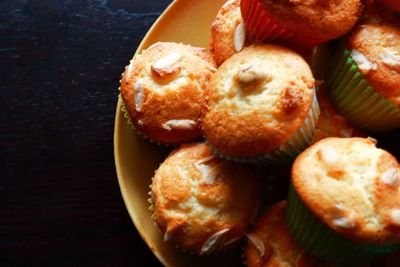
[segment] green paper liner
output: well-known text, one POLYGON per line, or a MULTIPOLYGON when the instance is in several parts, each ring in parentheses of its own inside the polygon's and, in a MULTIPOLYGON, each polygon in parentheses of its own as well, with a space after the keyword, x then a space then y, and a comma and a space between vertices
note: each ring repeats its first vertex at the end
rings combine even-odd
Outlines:
POLYGON ((254 157, 232 157, 225 155, 222 153, 206 140, 207 143, 211 148, 216 155, 227 160, 231 160, 242 163, 250 163, 264 165, 278 165, 285 166, 291 164, 296 156, 300 154, 311 142, 318 120, 320 112, 318 102, 316 96, 315 89, 314 94, 313 102, 308 115, 301 127, 295 132, 289 140, 274 151, 266 154, 254 157))
POLYGON ((358 243, 348 239, 328 228, 325 224, 321 223, 303 203, 292 185, 290 185, 287 203, 285 212, 285 216, 288 222, 289 229, 295 241, 308 252, 316 257, 326 261, 335 263, 341 266, 357 266, 370 261, 380 256, 394 251, 400 248, 400 245, 382 246, 378 245, 358 243))
POLYGON ((340 113, 350 121, 355 127, 370 133, 382 133, 400 127, 400 108, 392 102, 386 99, 381 95, 377 93, 367 80, 364 77, 351 57, 343 42, 341 42, 331 64, 331 68, 327 75, 327 87, 332 100, 340 113))

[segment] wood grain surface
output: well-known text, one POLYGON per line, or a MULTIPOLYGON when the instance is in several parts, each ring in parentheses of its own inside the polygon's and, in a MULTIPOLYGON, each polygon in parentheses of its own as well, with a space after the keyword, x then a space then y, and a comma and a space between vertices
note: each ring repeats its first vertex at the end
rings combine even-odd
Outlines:
POLYGON ((1 0, 0 5, 0 112, 0 266, 159 266, 158 261, 139 236, 125 208, 118 185, 115 171, 112 140, 120 74, 149 28, 171 1, 167 0, 148 1, 128 0, 68 0, 1 0))
MULTIPOLYGON (((0 266, 159 266, 160 264, 139 236, 125 208, 118 185, 115 170, 112 145, 114 118, 118 92, 117 88, 121 72, 133 54, 147 30, 171 1, 167 0, 63 0, 1 0, 0 5, 0 172, 0 266)), ((399 158, 400 154, 399 130, 378 138, 380 146, 386 148, 399 158)))

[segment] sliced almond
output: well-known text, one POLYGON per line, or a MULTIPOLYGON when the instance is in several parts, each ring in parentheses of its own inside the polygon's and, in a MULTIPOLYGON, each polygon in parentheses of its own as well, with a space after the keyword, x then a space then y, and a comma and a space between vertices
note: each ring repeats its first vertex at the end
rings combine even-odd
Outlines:
POLYGON ((216 180, 220 173, 220 170, 221 164, 216 164, 218 165, 212 166, 207 165, 197 162, 195 162, 194 165, 199 172, 201 173, 201 177, 200 182, 202 184, 210 184, 208 185, 215 183, 216 180))
POLYGON ((206 68, 211 72, 213 73, 217 71, 217 69, 213 66, 209 64, 206 64, 206 68))
POLYGON ((339 157, 337 152, 335 148, 328 146, 326 147, 321 147, 317 152, 321 161, 325 164, 330 165, 334 164, 338 161, 339 157))
POLYGON ((180 59, 181 59, 181 53, 177 52, 173 52, 173 53, 167 55, 156 61, 151 67, 152 72, 156 74, 158 76, 162 78, 163 78, 176 72, 181 69, 180 68, 180 64, 178 64, 180 59))
POLYGON ((176 234, 178 229, 179 230, 183 225, 183 223, 171 223, 167 225, 167 228, 164 234, 164 241, 168 241, 171 240, 176 234))
POLYGON ((397 187, 399 184, 399 173, 398 169, 394 168, 395 167, 391 167, 387 170, 386 170, 380 178, 383 183, 385 184, 393 187, 397 187))
POLYGON ((192 120, 182 119, 184 120, 170 120, 166 122, 162 125, 163 128, 169 131, 170 131, 173 129, 188 130, 192 129, 196 127, 196 122, 192 120))
POLYGON ((130 78, 132 73, 132 72, 134 64, 134 62, 135 61, 131 60, 129 65, 126 71, 125 78, 126 83, 130 78))
POLYGON ((393 48, 383 48, 383 52, 380 58, 381 58, 382 62, 386 64, 387 65, 394 67, 400 67, 400 51, 397 50, 393 48))
POLYGON ((252 242, 257 249, 260 255, 260 257, 263 257, 265 254, 265 247, 264 243, 257 235, 250 233, 246 235, 248 239, 252 242))
POLYGON ((372 137, 367 137, 367 139, 375 145, 377 145, 378 141, 378 140, 372 137))
POLYGON ((348 229, 354 228, 356 226, 355 221, 357 221, 358 216, 356 212, 352 210, 348 210, 343 204, 338 204, 334 206, 336 210, 334 211, 333 216, 332 224, 338 227, 348 229))
POLYGON ((209 156, 197 161, 197 163, 202 164, 210 161, 214 159, 215 157, 216 159, 215 155, 211 155, 209 156))
POLYGON ((256 85, 262 82, 267 81, 271 81, 272 79, 273 78, 262 69, 252 65, 245 65, 240 68, 236 74, 236 79, 242 88, 245 88, 251 85, 256 85))
POLYGON ((392 223, 396 225, 400 226, 400 209, 393 209, 390 214, 390 218, 392 223))
POLYGON ((346 217, 342 216, 344 217, 339 217, 335 219, 332 221, 333 225, 343 228, 350 229, 355 227, 355 225, 350 218, 346 217))
POLYGON ((336 204, 335 207, 338 211, 345 211, 346 209, 344 205, 342 204, 336 204))
POLYGON ((234 48, 236 52, 238 52, 242 50, 245 44, 246 36, 246 30, 243 21, 241 21, 237 26, 235 29, 234 34, 234 48))
POLYGON ((229 8, 229 6, 233 4, 234 1, 230 0, 231 1, 227 1, 222 5, 221 9, 225 9, 229 8))
POLYGON ((367 57, 359 51, 354 49, 354 50, 351 51, 351 56, 357 65, 359 69, 366 73, 368 73, 372 70, 376 70, 377 69, 377 65, 369 61, 367 57))
POLYGON ((171 236, 167 233, 165 233, 164 236, 163 241, 166 242, 170 240, 171 236))
POLYGON ((136 82, 134 85, 134 95, 135 109, 137 112, 141 112, 143 106, 144 98, 144 89, 140 82, 136 82))
POLYGON ((193 164, 197 170, 201 173, 201 177, 200 182, 202 184, 213 184, 216 180, 219 174, 220 169, 219 171, 220 164, 219 164, 215 166, 210 166, 205 163, 209 162, 215 158, 215 157, 216 156, 213 155, 206 157, 194 163, 193 164))
POLYGON ((202 247, 200 253, 200 255, 203 255, 211 253, 214 251, 218 250, 221 244, 223 244, 223 240, 225 236, 229 231, 231 229, 223 229, 214 234, 209 238, 207 240, 202 247))

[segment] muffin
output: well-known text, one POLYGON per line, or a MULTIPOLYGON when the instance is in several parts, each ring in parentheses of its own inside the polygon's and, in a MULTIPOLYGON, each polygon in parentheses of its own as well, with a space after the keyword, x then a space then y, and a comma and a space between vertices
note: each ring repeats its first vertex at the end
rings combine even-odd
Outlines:
POLYGON ((275 45, 254 45, 244 49, 224 62, 212 77, 206 89, 208 100, 206 112, 203 121, 203 133, 208 142, 213 148, 216 154, 229 159, 247 162, 266 162, 283 163, 291 160, 310 142, 318 115, 318 105, 314 96, 314 80, 310 68, 301 56, 289 49, 275 45))
POLYGON ((400 12, 400 1, 396 0, 382 0, 382 2, 393 9, 398 12, 400 12))
POLYGON ((253 34, 255 38, 269 42, 282 42, 288 45, 295 46, 310 47, 341 37, 351 30, 361 16, 363 6, 360 0, 318 0, 314 1, 284 0, 241 0, 241 10, 244 22, 248 30, 253 34))
POLYGON ((334 262, 342 266, 356 266, 361 263, 368 261, 378 256, 400 248, 400 165, 394 157, 386 151, 375 147, 376 141, 372 139, 358 138, 337 138, 333 137, 324 139, 307 149, 295 160, 292 170, 291 186, 289 193, 286 210, 286 215, 291 233, 300 246, 310 253, 324 260, 334 262))
POLYGON ((334 265, 323 262, 310 255, 300 248, 290 235, 284 216, 284 209, 287 201, 281 201, 270 208, 259 218, 251 232, 247 234, 248 242, 245 249, 246 263, 248 267, 329 267, 333 267, 334 265))
POLYGON ((201 136, 199 121, 200 114, 205 102, 204 88, 216 66, 212 57, 205 49, 193 47, 187 45, 169 42, 159 42, 151 46, 133 59, 123 74, 121 81, 121 95, 134 127, 147 138, 165 144, 175 144, 192 140, 201 136))
POLYGON ((352 126, 347 119, 340 114, 335 107, 332 102, 328 95, 328 93, 323 82, 319 82, 317 88, 317 97, 320 110, 320 114, 318 122, 312 139, 312 143, 316 143, 318 141, 327 137, 366 137, 366 135, 352 126))
POLYGON ((371 133, 380 133, 389 131, 400 126, 400 52, 400 19, 387 10, 379 9, 379 13, 370 14, 357 26, 346 40, 340 44, 333 61, 327 79, 327 85, 333 101, 341 114, 347 118, 354 126, 371 133))
POLYGON ((248 41, 248 37, 242 18, 240 10, 240 0, 228 0, 220 9, 211 27, 211 39, 210 46, 217 64, 220 65, 227 59, 237 52, 241 51, 248 41))
POLYGON ((216 157, 205 143, 183 144, 179 149, 174 150, 160 166, 154 175, 151 190, 152 201, 154 208, 154 219, 164 235, 164 239, 172 242, 178 247, 201 255, 219 252, 229 247, 245 235, 249 224, 253 221, 260 201, 259 181, 254 170, 249 166, 225 161, 216 157))

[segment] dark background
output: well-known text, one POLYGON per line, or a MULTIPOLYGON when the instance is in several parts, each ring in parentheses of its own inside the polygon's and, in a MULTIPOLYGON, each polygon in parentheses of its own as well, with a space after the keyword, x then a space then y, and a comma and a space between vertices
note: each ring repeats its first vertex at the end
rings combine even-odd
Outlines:
POLYGON ((113 129, 120 74, 129 62, 141 40, 152 24, 171 1, 167 0, 68 0, 0 0, 0 220, 0 266, 156 266, 160 265, 137 232, 127 212, 120 193, 115 170, 113 152, 113 129))
MULTIPOLYGON (((120 75, 150 26, 171 1, 162 0, 0 0, 0 252, 0 266, 161 266, 137 232, 125 208, 118 186, 113 157, 113 127, 120 75)), ((378 137, 380 146, 388 149, 399 158, 400 154, 399 129, 382 137, 378 137)))

